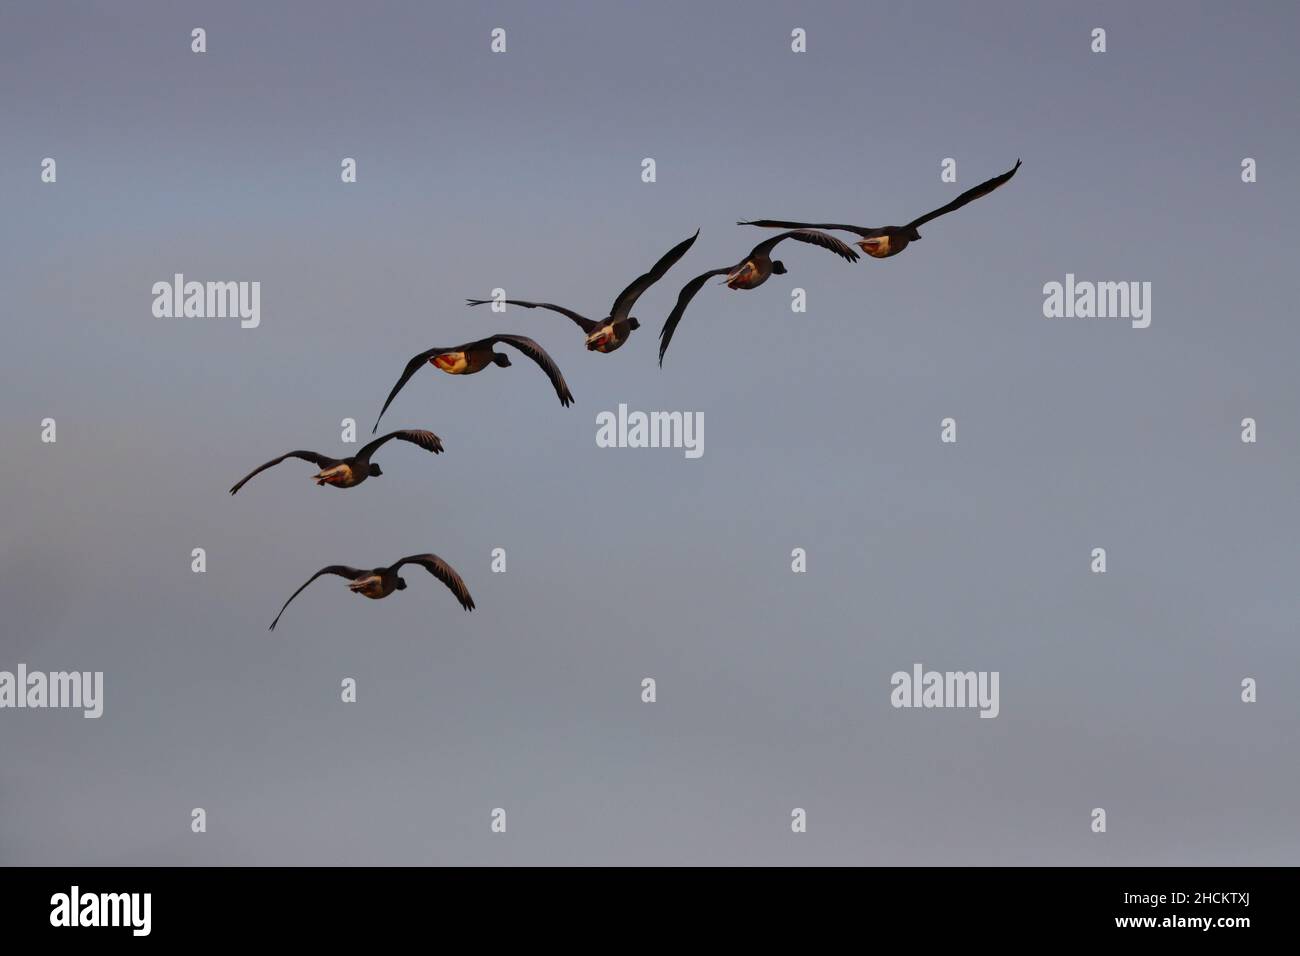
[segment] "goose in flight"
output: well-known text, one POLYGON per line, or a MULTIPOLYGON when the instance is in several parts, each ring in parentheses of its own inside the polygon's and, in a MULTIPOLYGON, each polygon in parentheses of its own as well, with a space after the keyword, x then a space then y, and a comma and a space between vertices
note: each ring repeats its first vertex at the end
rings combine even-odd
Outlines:
POLYGON ((659 362, 660 366, 675 330, 690 302, 712 276, 725 276, 725 284, 732 289, 752 289, 761 285, 772 275, 784 275, 787 271, 783 261, 771 259, 772 249, 786 238, 822 247, 849 261, 856 261, 860 256, 841 240, 824 232, 801 228, 781 233, 756 245, 744 260, 735 265, 709 271, 694 278, 682 288, 674 308, 660 331, 659 362))
POLYGON ((474 374, 493 364, 505 368, 512 364, 507 354, 494 351, 493 346, 499 343, 511 345, 536 363, 545 373, 554 387, 562 405, 568 407, 574 399, 558 367, 547 353, 537 342, 525 336, 506 334, 497 334, 477 341, 447 348, 433 348, 418 354, 410 360, 387 398, 372 431, 377 431, 379 421, 397 394, 425 362, 446 373, 456 375, 474 374))
POLYGON ((932 220, 954 211, 991 192, 1011 179, 1021 165, 1019 158, 1014 167, 1002 174, 969 189, 947 204, 924 215, 903 226, 865 227, 844 224, 814 223, 803 223, 780 220, 767 220, 741 221, 736 224, 783 228, 812 228, 855 233, 862 238, 855 244, 866 254, 874 258, 887 258, 902 252, 910 242, 922 238, 917 229, 932 220))
POLYGON ((370 461, 371 456, 384 444, 394 438, 415 444, 435 454, 443 452, 442 442, 436 434, 426 430, 401 430, 392 432, 373 440, 361 448, 356 455, 340 459, 335 459, 307 450, 291 451, 259 466, 234 485, 229 491, 231 495, 235 494, 254 476, 290 458, 298 458, 318 466, 318 472, 312 476, 318 486, 330 485, 342 488, 351 488, 363 482, 369 477, 377 477, 383 474, 378 464, 370 461))
MULTIPOLYGON (((631 311, 638 298, 665 274, 692 246, 699 234, 698 228, 695 234, 675 246, 657 261, 650 271, 637 278, 621 292, 614 302, 607 317, 597 322, 567 308, 549 303, 518 300, 503 300, 508 304, 530 309, 537 308, 547 309, 565 315, 576 323, 586 336, 586 349, 603 353, 615 351, 625 343, 632 332, 640 327, 638 319, 631 316, 631 311)), ((467 299, 469 306, 485 305, 491 300, 467 299)))
POLYGON ((476 606, 459 573, 436 555, 427 553, 405 557, 390 566, 366 570, 340 565, 330 565, 319 570, 287 600, 269 629, 273 631, 287 606, 312 582, 323 575, 330 574, 350 579, 349 590, 372 599, 381 599, 399 590, 406 590, 406 581, 398 575, 399 569, 408 564, 415 564, 423 567, 448 587, 466 611, 472 611, 476 606))

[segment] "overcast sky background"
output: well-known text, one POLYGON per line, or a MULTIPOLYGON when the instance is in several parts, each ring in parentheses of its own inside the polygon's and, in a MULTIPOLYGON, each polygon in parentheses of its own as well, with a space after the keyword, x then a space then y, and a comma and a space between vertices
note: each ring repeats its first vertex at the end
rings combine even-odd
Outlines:
POLYGON ((1295 864, 1300 857, 1297 549, 1300 383, 1295 373, 1297 8, 1293 3, 748 3, 6 3, 0 11, 0 278, 6 295, 0 402, 0 668, 104 670, 105 717, 62 711, 0 711, 0 864, 1295 864), (341 455, 339 420, 352 415, 365 433, 410 355, 498 331, 528 333, 553 353, 577 399, 566 411, 530 362, 460 380, 422 370, 393 404, 385 425, 434 429, 448 449, 438 458, 399 443, 377 455, 386 475, 349 491, 313 488, 306 463, 290 461, 226 495, 248 469, 293 447, 341 455), (1025 166, 1004 189, 930 226, 904 256, 849 265, 812 246, 780 249, 791 272, 750 293, 704 288, 658 370, 656 331, 689 277, 738 260, 764 233, 732 224, 751 217, 905 223, 1021 157, 1025 166), (617 291, 698 227, 691 253, 636 306, 644 327, 615 355, 589 355, 572 323, 552 313, 464 308, 496 287, 603 317, 617 291), (479 606, 471 615, 418 569, 401 595, 366 603, 333 577, 316 582, 266 631, 286 597, 324 563, 371 566, 430 549, 460 569, 479 606), (889 676, 919 661, 928 668, 1001 672, 1001 715, 891 709, 889 676), (226 320, 154 319, 150 286, 181 271, 190 279, 262 282, 261 328, 226 320), (705 454, 595 447, 595 415, 619 406, 704 413, 705 454), (1152 324, 1043 318, 1043 283, 1078 278, 1152 282, 1152 324), (358 159, 359 183, 339 183, 341 157, 358 159), (1108 574, 1089 573, 1091 548, 1108 548, 1108 574), (1239 441, 1244 416, 1259 420, 1259 444, 1239 441), (939 443, 943 417, 958 419, 957 445, 939 443), (958 184, 939 182, 942 158, 958 159, 958 184), (1259 703, 1239 702, 1245 676, 1259 679, 1259 703), (489 53, 491 28, 507 29, 508 53, 489 53), (489 573, 491 548, 507 549, 508 573, 489 573), (208 53, 190 53, 192 27, 208 29, 208 53), (790 573, 791 548, 807 548, 808 573, 790 573), (489 832, 492 808, 508 810, 508 834, 489 832), (790 833, 791 808, 808 810, 808 833, 790 833), (58 160, 58 184, 38 180, 44 156, 58 160), (44 417, 58 419, 58 444, 39 442, 44 417), (208 833, 190 833, 191 808, 207 809, 208 833), (1258 159, 1259 183, 1240 182, 1244 156, 1258 159), (191 548, 207 549, 208 573, 190 572, 191 548), (1095 26, 1108 29, 1108 53, 1089 52, 1095 26), (790 52, 792 28, 807 29, 808 53, 790 52), (790 312, 792 288, 807 289, 808 313, 790 312), (338 701, 347 676, 359 681, 355 706, 338 701), (645 676, 658 680, 658 703, 639 700, 645 676), (1090 833, 1090 809, 1101 806, 1109 832, 1090 833), (658 182, 640 181, 642 158, 656 158, 658 182))

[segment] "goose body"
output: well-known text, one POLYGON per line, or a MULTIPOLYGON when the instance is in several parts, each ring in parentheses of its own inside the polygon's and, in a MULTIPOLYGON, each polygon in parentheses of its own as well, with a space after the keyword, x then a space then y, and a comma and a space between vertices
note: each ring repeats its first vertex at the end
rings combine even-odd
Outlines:
POLYGON ((660 331, 659 365, 663 365, 663 359, 674 333, 692 299, 713 276, 721 276, 725 285, 730 289, 747 290, 761 286, 773 275, 785 275, 787 270, 783 262, 772 258, 772 252, 779 243, 789 239, 823 248, 850 262, 858 260, 858 254, 840 239, 818 230, 800 228, 783 232, 756 245, 744 259, 734 265, 709 271, 694 278, 682 288, 675 306, 660 331))
MULTIPOLYGON (((583 331, 585 346, 589 351, 608 353, 618 350, 640 326, 639 320, 631 315, 631 311, 639 297, 665 274, 692 246, 699 234, 698 228, 695 234, 679 243, 662 256, 649 271, 635 279, 616 297, 607 317, 599 321, 594 321, 575 311, 552 303, 503 299, 506 304, 531 309, 539 308, 556 312, 569 318, 583 331)), ((487 304, 492 300, 466 299, 470 307, 487 304)))
POLYGON ((427 364, 441 371, 454 375, 476 374, 491 365, 510 367, 512 363, 508 356, 493 349, 498 344, 509 345, 531 359, 547 376, 555 390, 563 407, 569 406, 574 399, 560 370, 548 353, 535 341, 525 336, 508 334, 497 334, 474 342, 445 348, 439 347, 426 350, 410 359, 386 400, 372 431, 376 431, 380 420, 395 397, 420 368, 427 364))
POLYGON ((956 210, 1000 187, 1013 177, 1021 164, 1019 158, 1014 167, 967 190, 950 202, 902 226, 864 227, 845 224, 821 223, 806 223, 783 220, 767 220, 741 221, 736 224, 785 229, 820 229, 853 233, 861 237, 854 244, 870 257, 880 259, 892 257, 904 251, 910 243, 920 239, 919 227, 939 217, 956 210))
POLYGON ((311 477, 317 486, 330 486, 342 488, 350 488, 360 484, 368 478, 381 476, 383 472, 377 463, 372 462, 371 458, 379 448, 392 439, 396 439, 414 444, 436 455, 443 451, 442 441, 436 434, 426 430, 398 430, 375 439, 363 446, 354 456, 338 459, 324 456, 312 451, 302 450, 291 451, 256 468, 233 486, 228 493, 235 495, 252 477, 290 458, 298 458, 315 464, 319 470, 311 477))
POLYGON ((289 605, 307 586, 323 575, 334 575, 346 578, 350 581, 349 591, 374 600, 382 599, 393 593, 407 588, 407 583, 398 573, 404 565, 418 565, 440 580, 454 595, 464 610, 471 611, 475 608, 474 602, 463 580, 453 567, 434 554, 427 553, 405 557, 389 566, 370 569, 361 569, 340 565, 331 565, 320 569, 290 596, 268 629, 274 631, 280 618, 289 605))

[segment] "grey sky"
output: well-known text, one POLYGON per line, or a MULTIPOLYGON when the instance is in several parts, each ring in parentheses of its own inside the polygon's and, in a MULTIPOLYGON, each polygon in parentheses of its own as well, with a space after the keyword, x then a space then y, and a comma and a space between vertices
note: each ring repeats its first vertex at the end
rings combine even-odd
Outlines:
POLYGON ((7 316, 0 381, 1 668, 104 670, 105 715, 0 710, 0 863, 497 863, 1260 864, 1298 861, 1296 498, 1300 396, 1295 366, 1297 8, 1294 4, 750 3, 6 4, 0 14, 0 270, 7 316), (447 454, 386 447, 383 476, 351 491, 312 488, 301 461, 262 474, 232 499, 225 490, 256 464, 293 447, 334 454, 345 415, 366 430, 410 355, 498 330, 533 335, 556 357, 578 401, 567 411, 528 362, 461 380, 423 370, 393 403, 385 424, 435 430, 447 454), (791 272, 750 293, 704 288, 657 369, 656 333, 683 282, 740 258, 764 233, 733 221, 770 216, 880 224, 907 222, 1021 157, 1025 166, 1004 189, 921 230, 925 238, 898 258, 849 265, 811 246, 780 250, 791 272), (636 306, 644 327, 615 355, 588 355, 570 322, 551 313, 463 308, 496 287, 600 316, 625 284, 698 227, 691 253, 636 306), (466 615, 431 577, 380 603, 355 599, 336 578, 314 583, 267 633, 283 599, 323 563, 374 565, 428 549, 460 568, 479 606, 466 615), (1001 715, 891 709, 889 675, 920 661, 930 668, 1001 671, 1001 715), (150 286, 173 275, 262 282, 262 323, 152 318, 150 286), (704 412, 706 453, 596 448, 595 415, 618 406, 704 412), (1078 278, 1152 282, 1153 324, 1043 318, 1043 283, 1078 278), (358 158, 359 183, 339 183, 341 157, 358 158), (1089 550, 1107 547, 1108 573, 1088 573, 1089 550), (942 417, 958 419, 958 444, 939 444, 942 417), (1238 701, 1244 676, 1260 680, 1257 705, 1238 701), (509 833, 488 832, 492 807, 508 809, 509 833), (342 677, 358 679, 358 704, 338 702, 342 677), (509 53, 489 54, 488 33, 506 28, 509 53), (209 53, 189 52, 192 27, 207 28, 209 53), (508 573, 489 573, 491 548, 507 548, 508 573), (1259 420, 1258 444, 1238 440, 1244 416, 1259 420), (1108 53, 1088 52, 1094 26, 1108 29, 1108 53), (1108 834, 1088 832, 1095 806, 1108 809, 1108 834), (1259 183, 1239 181, 1244 156, 1259 160, 1259 183), (38 181, 44 156, 58 160, 58 184, 38 181), (808 574, 789 572, 794 546, 808 549, 808 574), (657 678, 658 703, 639 702, 642 677, 657 678), (208 573, 190 573, 191 548, 207 548, 208 573), (58 419, 58 444, 39 443, 44 417, 58 419), (190 834, 189 811, 207 809, 208 833, 190 834), (789 832, 794 806, 808 809, 808 833, 789 832), (960 183, 940 183, 939 161, 952 156, 960 183), (808 30, 808 53, 790 53, 792 28, 808 30), (807 289, 808 313, 791 314, 792 288, 807 289), (639 180, 645 156, 657 159, 657 183, 639 180))

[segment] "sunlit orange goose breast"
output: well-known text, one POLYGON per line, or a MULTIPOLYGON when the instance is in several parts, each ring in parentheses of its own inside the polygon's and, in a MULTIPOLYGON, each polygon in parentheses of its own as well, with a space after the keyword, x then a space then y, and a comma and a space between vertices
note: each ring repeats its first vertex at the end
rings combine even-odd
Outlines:
POLYGON ((357 484, 365 478, 358 478, 348 464, 342 462, 332 467, 322 469, 313 477, 318 486, 328 484, 334 486, 347 488, 357 484))
POLYGON ((751 260, 747 260, 741 267, 727 277, 726 284, 730 289, 751 289, 761 284, 768 276, 751 260))
POLYGON ((491 348, 471 351, 455 351, 442 353, 431 358, 430 363, 439 369, 450 374, 472 374, 482 370, 493 361, 491 348))
POLYGON ((349 585, 349 590, 372 599, 379 599, 385 597, 395 589, 395 581, 386 586, 384 576, 372 575, 356 580, 349 585))

